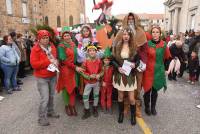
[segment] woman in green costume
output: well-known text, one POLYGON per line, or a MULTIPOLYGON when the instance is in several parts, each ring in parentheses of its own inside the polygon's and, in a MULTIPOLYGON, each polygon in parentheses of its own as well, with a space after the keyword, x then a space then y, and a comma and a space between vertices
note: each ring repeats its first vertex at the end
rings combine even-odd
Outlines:
POLYGON ((58 46, 58 58, 60 62, 59 68, 60 72, 57 84, 57 90, 58 92, 62 91, 62 95, 64 100, 65 105, 65 109, 68 116, 77 116, 77 113, 75 107, 75 95, 76 97, 75 90, 76 86, 77 88, 76 81, 76 72, 81 72, 84 70, 76 65, 77 53, 77 49, 74 43, 71 38, 71 33, 67 31, 62 34, 62 41, 58 46))
POLYGON ((166 89, 166 80, 165 75, 164 60, 168 59, 171 55, 166 43, 162 40, 161 39, 161 28, 156 26, 152 28, 151 32, 152 36, 152 40, 148 41, 147 48, 147 60, 146 69, 143 75, 143 81, 142 85, 145 93, 144 94, 145 112, 148 115, 156 115, 157 113, 155 108, 157 100, 158 93, 156 92, 158 91, 162 88, 166 89), (149 104, 151 99, 151 111, 149 104))

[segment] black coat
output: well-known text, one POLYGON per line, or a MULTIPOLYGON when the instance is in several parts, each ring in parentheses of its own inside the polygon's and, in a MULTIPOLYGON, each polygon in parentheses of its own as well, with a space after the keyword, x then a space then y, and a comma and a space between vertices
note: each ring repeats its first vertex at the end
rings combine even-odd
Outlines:
POLYGON ((188 60, 188 66, 190 75, 192 72, 192 74, 197 72, 199 64, 199 62, 198 58, 196 58, 192 59, 191 56, 188 60))
POLYGON ((176 48, 178 47, 174 44, 173 43, 171 47, 170 45, 169 51, 170 50, 171 55, 174 60, 175 56, 176 58, 177 56, 180 61, 181 62, 187 61, 186 60, 186 58, 182 48, 176 48))
POLYGON ((200 43, 200 36, 196 36, 194 37, 190 40, 189 47, 189 54, 193 53, 191 52, 193 51, 198 52, 198 50, 200 46, 196 45, 200 43))

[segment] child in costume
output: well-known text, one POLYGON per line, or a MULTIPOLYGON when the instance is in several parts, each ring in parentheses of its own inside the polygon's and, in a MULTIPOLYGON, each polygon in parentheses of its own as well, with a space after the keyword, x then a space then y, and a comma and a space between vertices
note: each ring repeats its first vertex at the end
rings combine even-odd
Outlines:
POLYGON ((84 109, 84 113, 82 117, 83 120, 88 118, 91 116, 89 106, 89 99, 90 93, 92 90, 93 88, 93 113, 94 117, 98 117, 98 113, 97 109, 99 98, 99 92, 100 88, 99 83, 100 79, 103 75, 102 67, 102 63, 100 59, 98 58, 97 57, 97 47, 91 43, 86 47, 88 56, 86 60, 83 62, 82 66, 85 70, 82 74, 85 79, 84 80, 85 87, 84 90, 83 95, 84 109))
POLYGON ((193 85, 196 79, 196 73, 198 69, 199 61, 198 60, 197 53, 193 51, 191 54, 191 55, 188 61, 189 73, 189 78, 188 83, 191 83, 193 85))
MULTIPOLYGON (((83 62, 86 58, 87 56, 85 55, 87 55, 85 50, 86 46, 90 43, 88 42, 95 42, 95 38, 94 40, 91 29, 89 25, 83 25, 81 30, 80 33, 82 34, 77 34, 76 37, 77 41, 78 39, 77 55, 77 62, 79 66, 81 66, 83 62)), ((79 92, 81 96, 83 93, 84 86, 83 77, 80 77, 80 83, 79 92)))
POLYGON ((112 108, 111 110, 112 104, 112 91, 113 87, 112 83, 113 79, 112 80, 113 74, 113 68, 110 64, 111 60, 111 52, 109 47, 107 47, 104 52, 103 63, 104 63, 103 67, 104 75, 102 79, 101 96, 101 105, 102 109, 104 112, 105 114, 108 111, 111 115, 112 113, 112 108))
POLYGON ((95 42, 95 38, 94 40, 91 29, 89 25, 83 25, 82 30, 81 28, 81 33, 80 35, 76 35, 76 37, 78 41, 78 46, 77 50, 78 54, 78 60, 77 58, 78 63, 83 63, 84 59, 85 61, 86 56, 86 52, 84 50, 86 46, 87 46, 89 42, 93 42, 91 43, 95 42))

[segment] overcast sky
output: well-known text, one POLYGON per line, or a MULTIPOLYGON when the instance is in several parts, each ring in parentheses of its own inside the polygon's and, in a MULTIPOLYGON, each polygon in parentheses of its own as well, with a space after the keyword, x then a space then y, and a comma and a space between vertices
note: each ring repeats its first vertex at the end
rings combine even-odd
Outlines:
MULTIPOLYGON (((164 6, 163 4, 165 0, 113 0, 114 3, 112 7, 112 15, 122 14, 126 13, 125 14, 131 11, 135 13, 164 13, 164 6)), ((92 21, 98 18, 98 17, 101 12, 96 10, 92 13, 93 1, 94 0, 85 0, 86 8, 86 16, 88 16, 90 21, 92 21)), ((96 3, 99 3, 97 2, 102 0, 96 0, 96 3)))

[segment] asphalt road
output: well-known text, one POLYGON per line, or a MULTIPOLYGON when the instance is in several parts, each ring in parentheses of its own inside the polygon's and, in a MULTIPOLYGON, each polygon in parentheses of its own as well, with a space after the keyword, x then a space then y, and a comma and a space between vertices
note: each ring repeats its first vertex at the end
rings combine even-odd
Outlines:
MULTIPOLYGON (((128 117, 125 117, 123 124, 117 124, 117 106, 114 102, 113 109, 113 115, 103 114, 105 113, 100 112, 100 116, 97 118, 92 117, 85 121, 81 120, 81 117, 83 112, 83 108, 82 104, 77 101, 78 117, 69 117, 65 114, 64 109, 64 105, 60 94, 57 94, 55 98, 55 110, 62 116, 58 119, 50 119, 51 126, 46 127, 42 127, 37 124, 37 116, 39 101, 39 94, 36 88, 34 77, 30 76, 23 80, 24 84, 22 87, 24 91, 16 92, 12 95, 0 94, 6 98, 0 102, 0 134, 96 134, 144 134, 143 130, 139 124, 135 126, 131 126, 130 122, 128 117)), ((200 88, 199 84, 193 85, 188 84, 186 79, 180 79, 176 82, 172 81, 168 82, 168 90, 164 94, 162 90, 159 93, 157 108, 158 116, 146 116, 143 112, 143 118, 144 122, 147 126, 151 130, 153 134, 200 134, 200 109, 196 109, 196 104, 200 104, 200 88)))

